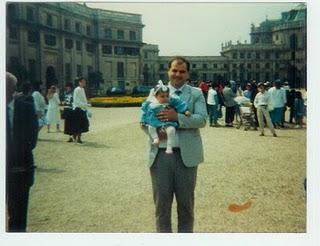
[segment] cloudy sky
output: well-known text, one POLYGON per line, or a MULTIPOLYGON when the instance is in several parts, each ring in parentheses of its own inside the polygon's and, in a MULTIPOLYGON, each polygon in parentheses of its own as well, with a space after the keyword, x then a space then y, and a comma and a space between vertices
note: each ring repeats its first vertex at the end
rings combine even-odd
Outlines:
POLYGON ((178 3, 157 3, 153 2, 137 3, 116 3, 104 2, 92 3, 86 3, 89 7, 141 14, 142 16, 142 21, 145 26, 143 29, 143 41, 146 43, 159 45, 160 55, 178 55, 220 55, 221 43, 231 39, 235 44, 239 39, 242 43, 246 41, 250 42, 250 29, 251 23, 257 25, 266 19, 280 19, 282 11, 287 11, 298 5, 298 2, 266 3, 215 3, 211 2, 203 3, 190 2, 178 3))

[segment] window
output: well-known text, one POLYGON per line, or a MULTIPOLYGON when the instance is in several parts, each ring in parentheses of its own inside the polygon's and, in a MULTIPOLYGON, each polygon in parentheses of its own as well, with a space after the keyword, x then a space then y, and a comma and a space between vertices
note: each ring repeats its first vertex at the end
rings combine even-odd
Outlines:
POLYGON ((51 46, 55 46, 56 44, 56 37, 53 35, 45 35, 45 44, 51 46))
POLYGON ((260 81, 260 73, 256 73, 255 79, 256 81, 260 81))
POLYGON ((258 62, 256 65, 257 70, 258 69, 260 68, 260 64, 258 62))
POLYGON ((117 62, 117 77, 124 77, 124 63, 122 62, 117 62))
POLYGON ((275 69, 279 69, 280 65, 279 67, 279 63, 275 63, 275 69))
POLYGON ((232 56, 233 59, 237 59, 237 53, 233 53, 232 56))
POLYGON ((252 79, 252 75, 251 72, 248 72, 247 75, 247 80, 251 80, 252 79))
POLYGON ((36 61, 32 59, 29 59, 28 62, 29 78, 32 82, 33 81, 36 79, 36 61))
POLYGON ((124 48, 125 50, 125 54, 127 55, 134 56, 138 56, 139 54, 139 48, 124 47, 126 48, 124 48))
POLYGON ((217 68, 217 64, 213 64, 213 68, 217 68))
POLYGON ((265 68, 269 69, 270 68, 270 64, 268 63, 266 63, 265 66, 265 68))
POLYGON ((70 63, 66 63, 65 66, 65 77, 67 81, 70 81, 71 79, 71 64, 70 63))
POLYGON ((232 64, 233 69, 234 68, 237 68, 237 64, 232 64))
POLYGON ((124 38, 124 31, 122 30, 118 30, 117 33, 117 38, 123 40, 124 38))
POLYGON ((224 69, 228 69, 228 64, 224 64, 224 69))
POLYGON ((247 68, 251 68, 251 64, 249 62, 247 65, 247 68))
POLYGON ((270 59, 270 54, 271 53, 267 52, 265 54, 265 59, 270 59))
POLYGON ((86 29, 86 35, 89 36, 91 35, 91 26, 87 26, 86 29))
POLYGON ((124 47, 122 47, 116 46, 114 49, 114 53, 117 55, 124 55, 125 54, 124 51, 124 47))
POLYGON ((242 62, 239 66, 239 68, 244 68, 244 64, 242 62))
POLYGON ((30 21, 34 21, 34 9, 30 7, 27 7, 27 20, 30 21))
POLYGON ((7 15, 10 20, 15 19, 17 16, 17 9, 15 4, 13 3, 9 3, 8 6, 8 13, 7 15))
POLYGON ((112 32, 111 28, 106 28, 105 31, 105 38, 108 39, 112 39, 112 32))
POLYGON ((9 38, 12 39, 18 39, 18 32, 16 27, 9 27, 9 38))
POLYGON ((165 65, 166 64, 160 64, 160 70, 166 70, 165 65))
POLYGON ((69 39, 65 39, 65 48, 68 49, 72 49, 73 47, 73 40, 69 39))
POLYGON ((112 46, 110 45, 103 45, 102 48, 102 53, 105 54, 112 54, 112 46))
POLYGON ((251 52, 247 53, 247 59, 251 59, 251 53, 249 53, 251 52))
POLYGON ((256 59, 260 59, 260 53, 258 52, 256 52, 256 59))
POLYGON ((205 82, 207 79, 207 74, 205 73, 204 72, 202 77, 205 82))
POLYGON ((276 52, 275 54, 275 58, 278 59, 279 59, 280 55, 279 52, 276 52))
POLYGON ((28 42, 33 43, 38 43, 39 39, 39 33, 37 31, 29 30, 28 33, 28 42))
POLYGON ((18 66, 19 64, 19 58, 17 57, 10 57, 10 66, 18 66))
POLYGON ((279 35, 277 33, 275 36, 275 40, 278 40, 279 39, 279 35))
POLYGON ((148 59, 148 52, 145 51, 144 54, 144 58, 147 59, 148 59))
POLYGON ((76 22, 75 25, 75 29, 77 33, 81 33, 81 23, 80 22, 76 22))
POLYGON ((89 52, 93 53, 94 51, 94 45, 90 43, 86 43, 86 51, 89 52))
POLYGON ((136 34, 136 32, 134 31, 130 31, 129 36, 130 36, 130 40, 134 41, 135 40, 137 39, 136 34))
POLYGON ((69 19, 64 19, 64 30, 70 30, 71 28, 71 23, 69 19))
POLYGON ((82 49, 81 41, 76 41, 76 49, 77 51, 81 51, 82 49))
POLYGON ((244 53, 240 53, 240 59, 244 59, 245 56, 244 53))
POLYGON ((207 69, 207 64, 203 64, 203 69, 207 69))
POLYGON ((196 64, 192 64, 192 68, 196 68, 197 67, 196 64))
POLYGON ((268 81, 270 80, 270 74, 271 73, 267 72, 265 74, 265 80, 268 81))
POLYGON ((89 65, 87 67, 87 73, 88 75, 93 72, 93 67, 89 65))
POLYGON ((53 26, 53 22, 52 15, 51 14, 47 14, 46 20, 46 24, 47 26, 51 26, 52 27, 53 26))
POLYGON ((82 66, 78 64, 77 63, 76 69, 77 67, 77 77, 83 76, 82 75, 82 66))

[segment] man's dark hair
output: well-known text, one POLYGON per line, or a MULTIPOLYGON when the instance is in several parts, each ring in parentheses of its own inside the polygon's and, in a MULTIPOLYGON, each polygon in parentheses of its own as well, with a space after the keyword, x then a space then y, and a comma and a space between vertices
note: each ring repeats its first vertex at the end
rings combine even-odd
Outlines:
POLYGON ((27 94, 31 93, 32 89, 32 86, 30 82, 26 82, 22 84, 22 88, 21 90, 24 95, 29 95, 27 94))
POLYGON ((82 76, 83 77, 79 77, 78 79, 78 83, 79 82, 84 79, 85 81, 86 79, 86 78, 82 76))
POLYGON ((172 68, 171 67, 171 65, 174 61, 178 61, 178 64, 182 64, 185 63, 187 68, 188 73, 190 68, 190 63, 183 57, 179 56, 175 56, 171 58, 168 64, 168 69, 172 68))
POLYGON ((65 87, 68 87, 73 88, 73 84, 71 82, 67 82, 65 85, 65 87))

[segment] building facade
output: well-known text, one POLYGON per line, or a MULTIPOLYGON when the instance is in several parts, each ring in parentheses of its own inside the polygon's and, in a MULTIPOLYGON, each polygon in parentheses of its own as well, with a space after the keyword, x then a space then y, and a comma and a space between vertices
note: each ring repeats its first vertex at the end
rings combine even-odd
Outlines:
POLYGON ((229 42, 222 46, 221 55, 228 58, 230 66, 229 73, 232 79, 241 81, 255 79, 255 80, 270 81, 280 78, 282 81, 287 80, 291 86, 297 88, 306 87, 307 72, 306 65, 307 43, 307 37, 306 18, 307 12, 305 4, 299 4, 296 8, 286 12, 282 12, 281 19, 271 20, 266 20, 258 26, 251 25, 251 44, 240 44, 242 43, 233 44, 229 42))
MULTIPOLYGON (((159 47, 155 44, 143 44, 143 25, 141 15, 121 12, 90 8, 83 4, 62 2, 42 3, 13 3, 7 3, 7 52, 6 56, 7 70, 13 72, 20 80, 41 81, 46 87, 56 82, 62 87, 65 82, 72 82, 76 77, 84 76, 88 78, 90 91, 96 94, 104 94, 109 87, 118 87, 129 92, 137 85, 154 85, 160 79, 167 82, 168 56, 159 56, 159 47)), ((272 81, 276 79, 288 80, 292 87, 306 87, 306 4, 300 4, 294 9, 282 13, 280 19, 263 21, 257 26, 251 25, 251 43, 233 43, 229 41, 221 45, 221 56, 185 56, 190 62, 190 77, 191 81, 207 80, 214 81, 235 80, 243 83, 251 80, 262 81, 272 81)))
POLYGON ((71 82, 77 77, 83 76, 88 77, 97 72, 101 73, 99 84, 89 84, 92 88, 97 87, 106 88, 114 86, 129 90, 140 82, 142 78, 141 61, 142 33, 143 25, 141 19, 141 15, 89 8, 85 5, 74 3, 11 3, 7 4, 7 54, 6 61, 8 70, 13 72, 20 77, 27 77, 32 81, 40 81, 48 86, 56 82, 61 86, 66 82, 71 82))

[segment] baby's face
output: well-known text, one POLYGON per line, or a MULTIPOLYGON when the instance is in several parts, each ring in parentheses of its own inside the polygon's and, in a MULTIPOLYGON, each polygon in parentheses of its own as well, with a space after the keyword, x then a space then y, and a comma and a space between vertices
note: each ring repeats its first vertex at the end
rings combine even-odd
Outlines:
POLYGON ((159 103, 168 103, 169 101, 169 93, 166 93, 162 92, 156 95, 156 99, 157 99, 159 103))

